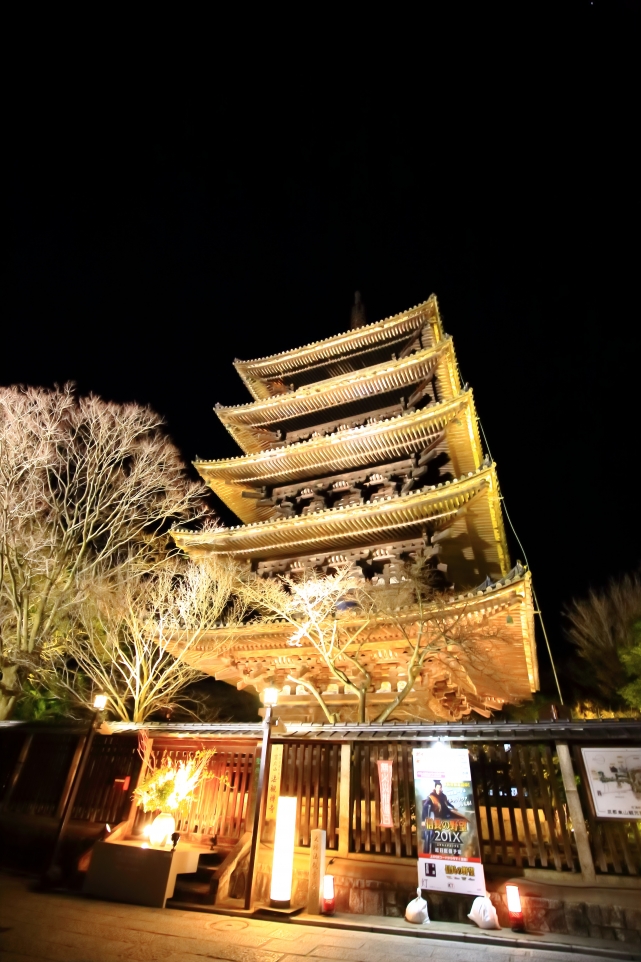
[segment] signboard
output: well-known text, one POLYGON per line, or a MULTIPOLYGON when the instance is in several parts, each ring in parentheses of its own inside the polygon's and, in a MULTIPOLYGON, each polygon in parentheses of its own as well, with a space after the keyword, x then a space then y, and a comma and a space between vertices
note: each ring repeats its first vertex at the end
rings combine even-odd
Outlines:
POLYGON ((422 889, 474 895, 486 895, 484 873, 481 860, 468 751, 464 749, 451 749, 440 746, 436 748, 413 750, 413 757, 418 837, 418 868, 419 884, 422 889))
POLYGON ((380 796, 380 814, 381 816, 380 827, 387 828, 394 828, 391 805, 392 791, 393 760, 377 760, 380 796))
POLYGON ((641 748, 581 748, 596 817, 608 819, 641 819, 641 748))

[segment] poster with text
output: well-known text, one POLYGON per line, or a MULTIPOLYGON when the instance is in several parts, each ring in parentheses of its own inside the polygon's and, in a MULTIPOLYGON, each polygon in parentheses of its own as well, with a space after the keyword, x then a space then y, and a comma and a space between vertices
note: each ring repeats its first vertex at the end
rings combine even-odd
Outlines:
POLYGON ((598 818, 637 820, 641 819, 641 748, 581 748, 594 806, 595 814, 598 818))
POLYGON ((468 750, 449 748, 413 749, 413 760, 416 801, 416 815, 418 834, 418 866, 419 884, 422 889, 473 895, 486 895, 485 880, 481 861, 468 750))

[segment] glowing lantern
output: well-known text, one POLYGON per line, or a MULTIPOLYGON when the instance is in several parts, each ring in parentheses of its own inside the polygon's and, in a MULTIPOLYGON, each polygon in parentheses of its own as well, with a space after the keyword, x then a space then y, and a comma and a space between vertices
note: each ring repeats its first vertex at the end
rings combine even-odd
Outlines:
POLYGON ((290 907, 294 855, 297 797, 281 796, 278 800, 274 845, 274 850, 270 894, 270 904, 275 907, 285 908, 290 907))
POLYGON ((167 846, 171 840, 171 836, 175 831, 175 821, 173 816, 169 813, 160 813, 152 822, 147 832, 150 844, 155 848, 163 848, 167 846))
POLYGON ((102 711, 106 708, 108 697, 104 694, 97 694, 94 698, 93 705, 94 709, 98 711, 102 711))
POLYGON ((323 914, 330 915, 334 914, 335 910, 335 900, 334 877, 333 875, 325 875, 323 882, 323 893, 322 910, 323 914))
POLYGON ((511 927, 513 931, 525 931, 524 921, 519 891, 518 886, 509 884, 505 886, 511 927))
POLYGON ((274 707, 277 703, 279 694, 278 689, 271 687, 263 689, 262 696, 264 705, 274 707))

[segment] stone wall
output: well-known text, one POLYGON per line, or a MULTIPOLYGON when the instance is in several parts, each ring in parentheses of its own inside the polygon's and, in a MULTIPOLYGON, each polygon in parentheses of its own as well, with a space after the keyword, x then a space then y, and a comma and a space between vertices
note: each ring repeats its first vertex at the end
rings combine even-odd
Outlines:
MULTIPOLYGON (((562 900, 526 895, 521 897, 526 931, 533 933, 554 933, 615 940, 624 942, 641 943, 641 909, 609 904, 614 896, 604 890, 601 904, 570 900, 570 896, 562 900)), ((502 927, 509 927, 509 916, 505 894, 493 891, 490 896, 495 907, 502 927)), ((641 902, 641 892, 636 894, 637 902, 641 902)), ((577 893, 573 892, 572 896, 576 899, 577 893)))

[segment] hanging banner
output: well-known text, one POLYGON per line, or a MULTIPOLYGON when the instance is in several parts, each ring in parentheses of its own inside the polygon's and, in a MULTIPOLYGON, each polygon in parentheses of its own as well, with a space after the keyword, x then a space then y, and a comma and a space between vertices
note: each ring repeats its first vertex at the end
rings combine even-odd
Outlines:
POLYGON ((641 748, 605 747, 603 748, 581 748, 592 798, 594 811, 597 818, 610 819, 637 820, 641 818, 641 748))
POLYGON ((377 760, 380 794, 380 814, 381 816, 380 827, 387 828, 393 828, 394 824, 392 814, 391 802, 392 794, 392 784, 393 760, 377 760))
POLYGON ((464 749, 450 749, 440 746, 436 748, 413 750, 413 758, 418 836, 418 866, 419 884, 422 889, 485 896, 486 890, 480 851, 468 750, 464 749))

